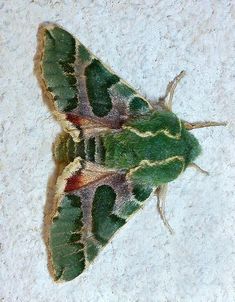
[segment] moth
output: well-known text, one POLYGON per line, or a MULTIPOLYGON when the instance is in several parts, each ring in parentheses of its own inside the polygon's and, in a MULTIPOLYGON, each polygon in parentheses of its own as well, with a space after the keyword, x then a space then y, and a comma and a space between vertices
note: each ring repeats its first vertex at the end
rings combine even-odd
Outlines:
POLYGON ((152 192, 157 196, 157 207, 164 224, 172 231, 164 213, 167 184, 174 180, 190 166, 196 167, 203 172, 194 162, 201 151, 200 143, 190 131, 196 128, 221 125, 224 123, 208 122, 189 123, 179 118, 172 111, 172 98, 177 84, 184 75, 183 71, 168 84, 165 96, 158 101, 151 103, 137 92, 106 66, 72 35, 56 24, 47 23, 40 26, 38 34, 37 73, 43 94, 49 100, 54 115, 61 125, 63 130, 54 143, 53 153, 55 161, 62 168, 57 180, 49 231, 48 246, 53 278, 57 281, 69 281, 81 274, 94 260, 103 248, 137 211, 141 209, 152 192))

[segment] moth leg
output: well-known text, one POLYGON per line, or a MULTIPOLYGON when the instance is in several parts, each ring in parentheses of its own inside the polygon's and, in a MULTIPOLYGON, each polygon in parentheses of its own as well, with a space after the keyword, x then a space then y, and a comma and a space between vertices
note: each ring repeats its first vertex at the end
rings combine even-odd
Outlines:
POLYGON ((185 76, 185 71, 181 71, 180 74, 179 74, 170 82, 169 83, 167 87, 165 96, 164 97, 164 104, 167 109, 171 111, 172 111, 172 102, 175 89, 180 80, 185 76))
POLYGON ((186 122, 184 120, 184 124, 187 130, 191 130, 199 128, 211 127, 218 126, 225 126, 228 124, 225 122, 215 122, 211 121, 203 122, 196 122, 192 123, 186 122))
POLYGON ((174 231, 168 222, 165 216, 165 208, 166 198, 167 188, 167 184, 163 184, 165 185, 162 185, 157 188, 156 187, 155 193, 157 197, 157 209, 163 222, 168 229, 171 234, 174 234, 174 231))
POLYGON ((204 170, 195 163, 191 163, 187 166, 190 167, 197 169, 196 170, 203 174, 207 175, 208 177, 209 173, 209 172, 205 170, 204 170))

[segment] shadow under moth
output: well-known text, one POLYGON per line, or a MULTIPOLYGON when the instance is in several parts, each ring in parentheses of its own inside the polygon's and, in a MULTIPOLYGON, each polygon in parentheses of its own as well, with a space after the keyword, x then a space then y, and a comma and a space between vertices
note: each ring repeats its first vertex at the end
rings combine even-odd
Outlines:
POLYGON ((62 126, 63 131, 57 138, 53 148, 54 159, 61 168, 56 184, 47 242, 51 271, 54 279, 58 281, 69 281, 81 274, 89 265, 120 228, 124 226, 134 213, 141 209, 152 192, 157 196, 157 207, 164 224, 173 232, 165 217, 164 210, 167 184, 177 178, 188 167, 192 166, 203 172, 194 162, 201 150, 198 140, 189 131, 195 128, 222 125, 224 123, 210 122, 190 123, 180 119, 172 112, 172 100, 175 87, 184 74, 184 71, 168 84, 165 96, 158 101, 150 103, 107 67, 74 37, 56 24, 47 23, 39 26, 38 37, 38 46, 35 63, 36 74, 44 96, 49 102, 55 117, 62 126))

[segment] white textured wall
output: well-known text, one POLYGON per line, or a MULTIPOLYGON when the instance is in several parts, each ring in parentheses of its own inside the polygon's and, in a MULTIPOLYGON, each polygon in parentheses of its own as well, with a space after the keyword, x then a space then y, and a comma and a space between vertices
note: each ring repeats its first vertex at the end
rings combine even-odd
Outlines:
POLYGON ((0 169, 1 173, 0 230, 0 302, 98 301, 179 302, 231 302, 235 301, 235 200, 234 196, 235 168, 234 116, 235 112, 234 83, 234 36, 235 14, 234 1, 207 0, 201 1, 164 1, 142 0, 98 1, 0 0, 0 83, 1 146, 0 169), (51 154, 51 145, 59 128, 42 100, 40 90, 33 72, 33 58, 36 46, 36 34, 39 23, 45 21, 57 22, 73 33, 98 56, 150 100, 164 94, 167 83, 183 68, 188 73, 178 88, 174 101, 174 110, 180 117, 191 121, 212 119, 231 122, 228 127, 205 129, 194 131, 205 151, 196 162, 212 173, 208 178, 190 169, 176 181, 171 184, 168 196, 167 215, 176 232, 175 236, 170 236, 155 209, 156 202, 153 198, 146 206, 109 245, 93 265, 80 277, 69 283, 55 284, 48 274, 46 253, 42 235, 43 213, 46 196, 48 178, 52 174, 54 166, 51 154))

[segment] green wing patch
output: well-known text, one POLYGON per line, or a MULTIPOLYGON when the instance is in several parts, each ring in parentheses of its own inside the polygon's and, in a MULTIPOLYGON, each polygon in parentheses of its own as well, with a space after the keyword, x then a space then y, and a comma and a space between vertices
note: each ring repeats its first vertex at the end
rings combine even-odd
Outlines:
POLYGON ((78 105, 78 97, 76 85, 76 80, 74 67, 76 50, 75 39, 67 32, 60 28, 56 27, 50 30, 48 29, 45 30, 44 39, 44 49, 41 62, 42 70, 43 77, 48 91, 52 94, 57 106, 58 110, 63 112, 67 112, 75 109, 78 105))
POLYGON ((91 64, 87 66, 85 72, 87 88, 88 98, 93 112, 96 116, 101 117, 107 115, 111 111, 112 107, 112 100, 108 92, 108 90, 113 84, 117 83, 120 79, 109 71, 96 59, 94 59, 91 64))
POLYGON ((116 193, 112 187, 106 185, 102 185, 96 189, 93 202, 92 209, 92 231, 96 239, 102 244, 106 244, 113 235, 119 228, 125 224, 125 220, 116 216, 112 213, 116 198, 116 193))
POLYGON ((70 280, 74 278, 78 275, 84 270, 85 266, 84 245, 81 241, 82 227, 83 226, 82 217, 83 213, 81 208, 80 197, 75 195, 65 195, 62 200, 59 207, 56 215, 53 219, 50 231, 50 242, 51 254, 54 272, 54 276, 55 280, 70 280))

